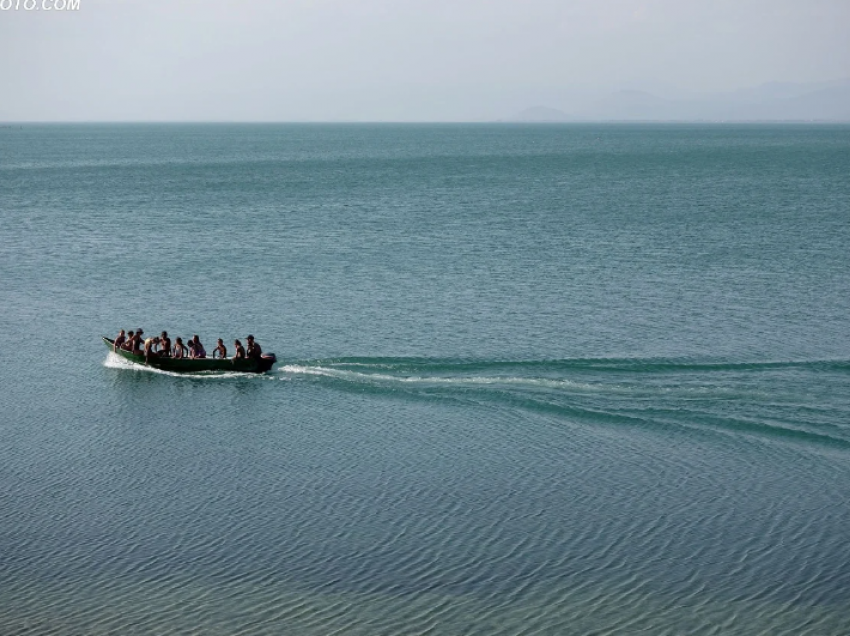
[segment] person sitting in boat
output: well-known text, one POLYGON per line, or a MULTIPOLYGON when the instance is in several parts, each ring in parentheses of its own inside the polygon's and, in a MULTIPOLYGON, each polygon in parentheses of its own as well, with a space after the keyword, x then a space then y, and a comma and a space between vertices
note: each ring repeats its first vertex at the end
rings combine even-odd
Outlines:
POLYGON ((202 344, 199 339, 199 337, 196 333, 191 340, 189 345, 190 349, 190 358, 206 358, 206 352, 202 344))
POLYGON ((249 335, 247 338, 247 344, 246 357, 253 359, 259 359, 262 355, 262 350, 259 343, 255 342, 253 335, 249 335))
POLYGON ((156 347, 159 343, 160 339, 156 337, 145 338, 142 345, 143 349, 142 349, 146 357, 150 355, 154 355, 156 347))
POLYGON ((118 335, 115 339, 113 345, 113 351, 117 353, 117 350, 122 348, 127 339, 125 334, 125 330, 121 329, 118 335))
POLYGON ((222 339, 220 337, 217 341, 217 345, 214 350, 212 355, 214 359, 217 357, 222 359, 227 357, 227 351, 222 339))
POLYGON ((145 339, 144 344, 144 351, 145 361, 148 362, 151 356, 156 356, 157 354, 154 349, 160 342, 160 337, 152 337, 145 339))
POLYGON ((235 353, 233 360, 239 359, 243 359, 247 356, 244 348, 238 339, 234 341, 235 353))
POLYGON ((140 354, 143 352, 142 348, 144 342, 142 336, 144 332, 141 328, 137 329, 135 334, 131 341, 131 346, 130 350, 135 354, 140 354))
POLYGON ((132 347, 135 336, 135 331, 129 331, 125 340, 122 344, 121 348, 127 351, 132 351, 132 347))
POLYGON ((166 331, 162 331, 160 336, 160 340, 158 350, 158 355, 161 357, 170 357, 171 353, 171 341, 166 331))
POLYGON ((176 359, 181 359, 185 357, 187 351, 187 347, 183 343, 182 338, 177 337, 175 343, 172 353, 172 356, 176 359))

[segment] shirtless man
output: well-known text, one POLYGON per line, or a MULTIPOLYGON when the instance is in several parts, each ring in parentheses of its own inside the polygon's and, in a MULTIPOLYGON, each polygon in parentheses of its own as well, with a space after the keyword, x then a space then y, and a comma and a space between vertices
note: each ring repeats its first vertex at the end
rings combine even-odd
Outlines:
POLYGON ((245 350, 242 345, 238 339, 234 341, 235 350, 235 354, 232 360, 240 359, 244 359, 246 356, 245 350))
POLYGON ((113 350, 115 353, 119 349, 121 349, 126 340, 125 330, 121 329, 117 337, 115 338, 113 346, 113 350))
POLYGON ((247 338, 247 346, 246 355, 248 358, 259 359, 262 355, 262 350, 259 343, 255 342, 253 335, 249 335, 247 338))
POLYGON ((213 351, 212 355, 214 359, 217 357, 222 359, 227 357, 227 351, 222 339, 220 337, 217 341, 217 345, 213 351))
POLYGON ((133 341, 135 337, 135 331, 129 331, 125 340, 122 344, 121 348, 128 351, 132 351, 132 347, 133 341))
POLYGON ((179 359, 184 358, 187 351, 187 347, 183 343, 181 338, 177 337, 172 354, 175 359, 179 359))
POLYGON ((144 344, 144 352, 146 364, 148 362, 150 357, 157 355, 153 348, 160 343, 160 337, 152 337, 145 339, 144 344))
POLYGON ((160 337, 160 341, 159 346, 158 355, 162 357, 170 357, 171 353, 171 341, 166 331, 162 331, 160 337))

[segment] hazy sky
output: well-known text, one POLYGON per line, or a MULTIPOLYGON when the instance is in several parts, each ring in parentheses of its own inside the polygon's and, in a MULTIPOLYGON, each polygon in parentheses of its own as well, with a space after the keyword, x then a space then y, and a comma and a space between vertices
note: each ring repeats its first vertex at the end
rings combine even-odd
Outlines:
POLYGON ((0 120, 309 120, 493 120, 538 103, 567 110, 592 94, 623 88, 641 88, 659 93, 725 91, 772 81, 813 82, 850 77, 850 0, 251 0, 79 0, 78 11, 25 11, 24 4, 62 5, 64 0, 0 0, 0 120))

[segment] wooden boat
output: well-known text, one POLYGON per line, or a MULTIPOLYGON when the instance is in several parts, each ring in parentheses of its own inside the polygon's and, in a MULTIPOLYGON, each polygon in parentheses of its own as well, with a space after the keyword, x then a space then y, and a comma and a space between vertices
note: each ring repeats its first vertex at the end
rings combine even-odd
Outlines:
POLYGON ((103 341, 109 349, 126 360, 142 365, 152 367, 166 371, 181 373, 193 373, 213 371, 231 371, 257 373, 264 373, 270 370, 276 362, 276 356, 272 353, 265 353, 259 359, 205 358, 201 359, 161 357, 153 354, 146 362, 144 354, 138 354, 122 349, 114 350, 114 340, 103 336, 103 341))

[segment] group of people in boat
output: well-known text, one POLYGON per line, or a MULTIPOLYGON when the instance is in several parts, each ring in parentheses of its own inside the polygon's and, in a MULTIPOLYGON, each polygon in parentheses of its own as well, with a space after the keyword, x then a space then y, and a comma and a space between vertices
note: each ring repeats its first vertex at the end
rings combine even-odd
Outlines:
MULTIPOLYGON (((113 348, 116 352, 120 349, 139 355, 144 354, 146 361, 155 356, 162 357, 199 359, 207 357, 207 353, 197 334, 190 338, 185 345, 181 337, 176 337, 174 345, 165 330, 158 336, 144 338, 144 331, 140 328, 134 331, 125 332, 122 328, 114 341, 113 348)), ((246 340, 247 347, 243 347, 241 341, 237 339, 234 342, 235 352, 231 359, 250 358, 260 358, 263 350, 251 334, 246 340)), ((213 358, 228 358, 228 351, 220 337, 212 353, 213 358)))

